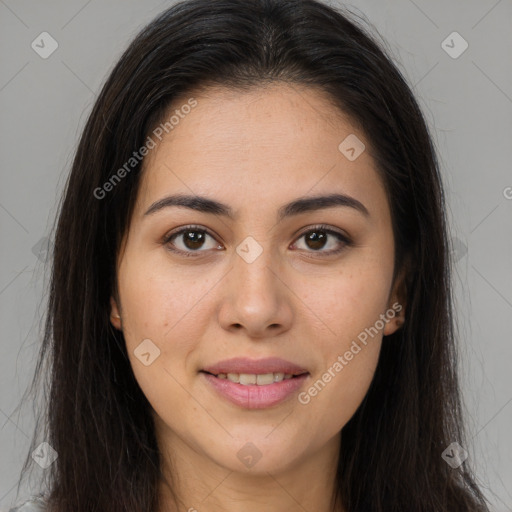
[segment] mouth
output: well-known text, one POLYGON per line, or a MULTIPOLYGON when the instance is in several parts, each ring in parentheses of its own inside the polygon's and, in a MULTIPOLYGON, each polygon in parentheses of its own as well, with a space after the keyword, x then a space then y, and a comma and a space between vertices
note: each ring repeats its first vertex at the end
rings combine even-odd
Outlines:
POLYGON ((310 372, 300 365, 278 357, 269 357, 261 359, 256 359, 245 357, 236 357, 231 359, 218 362, 210 366, 203 367, 199 372, 205 384, 215 395, 224 399, 239 407, 246 409, 263 409, 280 405, 287 401, 303 387, 310 378, 310 372))
POLYGON ((285 380, 295 379, 308 374, 310 372, 304 371, 292 373, 276 372, 254 374, 244 373, 215 373, 201 370, 201 372, 212 376, 222 380, 227 380, 233 383, 240 384, 246 386, 254 385, 259 386, 266 386, 281 382, 285 380))
POLYGON ((242 409, 266 409, 279 406, 288 401, 305 386, 310 377, 310 372, 303 370, 293 370, 288 367, 289 373, 281 371, 270 371, 255 373, 238 373, 223 371, 202 370, 198 373, 204 380, 205 385, 213 391, 214 395, 221 398, 242 409))

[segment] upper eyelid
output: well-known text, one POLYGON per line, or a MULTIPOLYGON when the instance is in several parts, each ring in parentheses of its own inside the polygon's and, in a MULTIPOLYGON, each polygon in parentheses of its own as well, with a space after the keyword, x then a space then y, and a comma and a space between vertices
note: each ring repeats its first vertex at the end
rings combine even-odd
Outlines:
POLYGON ((216 236, 208 229, 204 227, 197 225, 187 225, 176 229, 169 233, 163 236, 164 241, 167 241, 174 237, 178 235, 182 235, 183 232, 196 230, 196 231, 200 231, 204 232, 216 240, 216 236))

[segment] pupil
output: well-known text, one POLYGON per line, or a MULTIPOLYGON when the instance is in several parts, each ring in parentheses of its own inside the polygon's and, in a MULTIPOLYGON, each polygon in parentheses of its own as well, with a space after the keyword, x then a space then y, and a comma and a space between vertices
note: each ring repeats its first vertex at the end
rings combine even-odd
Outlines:
POLYGON ((326 237, 325 233, 317 231, 314 231, 309 234, 306 238, 308 245, 310 248, 315 249, 320 249, 324 246, 326 241, 326 237), (314 245, 309 245, 312 243, 314 245))

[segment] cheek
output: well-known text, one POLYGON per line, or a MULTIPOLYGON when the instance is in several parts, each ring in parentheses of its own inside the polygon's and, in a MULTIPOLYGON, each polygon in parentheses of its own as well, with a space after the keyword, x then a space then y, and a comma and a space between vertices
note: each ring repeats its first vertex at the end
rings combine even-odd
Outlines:
POLYGON ((120 294, 122 298, 123 331, 129 358, 136 379, 151 403, 158 402, 164 389, 166 397, 181 397, 179 382, 185 382, 188 356, 194 351, 204 329, 204 322, 212 317, 204 312, 207 305, 205 298, 214 281, 210 278, 198 279, 189 272, 171 272, 172 267, 146 258, 130 257, 121 267, 119 273, 120 294))
POLYGON ((353 346, 351 351, 348 346, 338 348, 329 364, 311 379, 311 383, 298 397, 299 402, 304 409, 304 415, 308 417, 307 425, 305 434, 314 437, 321 431, 326 438, 333 436, 341 430, 353 416, 362 402, 369 388, 376 369, 381 345, 381 336, 376 336, 368 346, 353 346), (350 360, 346 356, 351 353, 350 360))
POLYGON ((187 331, 199 325, 203 301, 215 281, 211 276, 199 278, 198 271, 193 268, 182 269, 178 272, 163 258, 142 258, 132 257, 120 270, 120 288, 123 310, 123 327, 128 331, 129 343, 136 343, 138 338, 151 338, 163 349, 170 343, 174 343, 187 338, 183 330, 187 331), (181 335, 177 336, 178 331, 181 335))
POLYGON ((350 271, 346 268, 331 279, 325 280, 315 293, 308 293, 307 303, 315 305, 314 310, 322 320, 324 336, 316 336, 316 347, 322 363, 311 380, 311 384, 299 400, 302 405, 314 413, 310 415, 316 419, 309 426, 313 430, 323 425, 327 432, 336 433, 346 424, 356 411, 367 392, 375 372, 381 347, 383 322, 381 315, 386 313, 392 274, 391 267, 375 260, 372 266, 367 262, 359 268, 354 268, 350 271))
POLYGON ((325 312, 330 311, 324 316, 329 327, 328 336, 316 336, 316 349, 322 362, 310 380, 310 384, 298 398, 310 418, 315 418, 307 425, 311 435, 320 431, 332 436, 341 430, 354 414, 366 395, 376 370, 382 341, 382 331, 374 327, 386 308, 385 301, 387 297, 386 293, 375 294, 375 289, 366 296, 368 288, 350 281, 348 283, 338 282, 338 289, 344 293, 336 300, 326 298, 328 294, 324 295, 325 312))
MULTIPOLYGON (((376 263, 372 265, 365 263, 363 265, 350 267, 349 265, 339 272, 322 281, 322 285, 315 287, 313 293, 310 286, 305 303, 313 305, 312 309, 321 319, 324 326, 322 330, 326 335, 320 338, 326 345, 340 350, 368 328, 375 324, 388 307, 387 303, 391 285, 392 269, 376 263)), ((331 355, 331 349, 326 351, 331 355)))

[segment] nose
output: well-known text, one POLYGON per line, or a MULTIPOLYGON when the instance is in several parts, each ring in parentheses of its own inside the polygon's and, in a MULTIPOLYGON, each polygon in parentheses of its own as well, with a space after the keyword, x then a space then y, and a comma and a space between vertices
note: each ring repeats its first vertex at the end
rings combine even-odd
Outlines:
POLYGON ((234 332, 243 330, 249 338, 262 338, 272 336, 276 336, 290 328, 293 320, 293 310, 291 302, 293 295, 289 285, 285 281, 283 268, 277 256, 269 249, 265 249, 253 261, 244 258, 237 253, 233 253, 233 266, 223 282, 221 303, 218 313, 218 319, 221 326, 226 330, 234 332))

